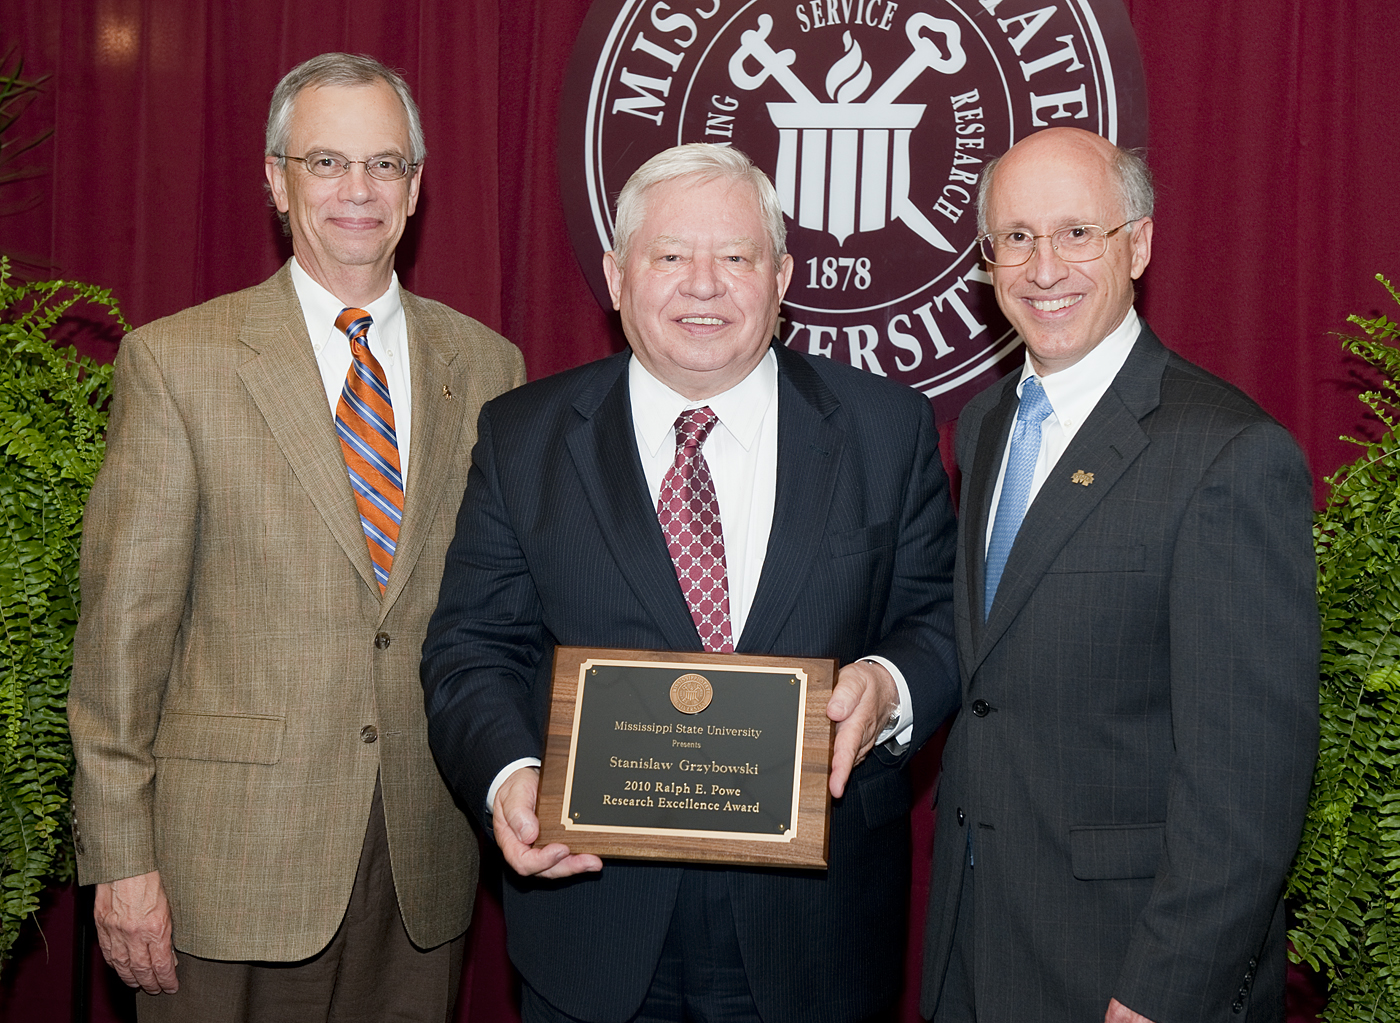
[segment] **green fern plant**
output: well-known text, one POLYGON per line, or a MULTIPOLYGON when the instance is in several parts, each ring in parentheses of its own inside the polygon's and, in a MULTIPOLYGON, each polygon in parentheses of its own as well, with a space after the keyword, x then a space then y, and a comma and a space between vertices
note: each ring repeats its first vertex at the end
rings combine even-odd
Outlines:
POLYGON ((0 963, 6 958, 24 920, 36 911, 43 887, 72 877, 69 805, 73 760, 65 713, 79 605, 78 562, 83 505, 102 459, 112 368, 79 355, 71 348, 55 348, 48 333, 76 302, 102 307, 127 329, 109 291, 65 281, 11 284, 8 261, 0 257, 0 619, 5 633, 0 648, 0 893, 0 963))
MULTIPOLYGON (((1381 387, 1359 396, 1386 429, 1380 440, 1362 443, 1364 455, 1329 478, 1330 498, 1314 524, 1322 637, 1319 759, 1302 841, 1289 883, 1289 893, 1296 901, 1296 926, 1290 931, 1295 957, 1326 973, 1330 990, 1324 1021, 1400 1021, 1400 434, 1400 324, 1382 315, 1370 320, 1353 314, 1348 320, 1364 333, 1342 336, 1345 347, 1381 372, 1381 387)), ((1376 276, 1399 304, 1400 296, 1385 277, 1376 276)))
POLYGON ((26 139, 6 138, 16 121, 37 95, 50 76, 46 75, 29 79, 23 77, 23 59, 18 55, 17 48, 12 47, 0 59, 0 185, 38 175, 43 169, 36 167, 17 167, 13 165, 18 157, 52 136, 54 129, 50 128, 26 139))

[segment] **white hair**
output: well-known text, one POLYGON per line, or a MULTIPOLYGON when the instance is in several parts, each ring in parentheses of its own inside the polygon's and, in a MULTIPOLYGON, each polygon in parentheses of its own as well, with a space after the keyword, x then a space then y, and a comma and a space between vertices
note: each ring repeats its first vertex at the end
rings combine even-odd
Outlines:
POLYGON ((749 183, 755 191, 767 229, 769 245, 775 262, 786 254, 786 230, 780 200, 769 178, 742 152, 731 147, 704 143, 691 143, 673 147, 654 155, 632 174, 618 196, 614 229, 614 250, 619 265, 625 265, 632 236, 646 217, 646 199, 651 190, 660 184, 681 178, 696 176, 703 182, 718 180, 749 183))

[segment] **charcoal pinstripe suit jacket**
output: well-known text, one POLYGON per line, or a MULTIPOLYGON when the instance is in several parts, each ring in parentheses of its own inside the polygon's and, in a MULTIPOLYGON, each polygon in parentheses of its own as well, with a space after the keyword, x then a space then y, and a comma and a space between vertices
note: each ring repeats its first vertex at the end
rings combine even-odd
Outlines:
POLYGON ((975 855, 972 957, 979 1022, 1012 1023, 1101 1020, 1111 996, 1158 1023, 1281 1019, 1284 966, 1282 883, 1298 839, 1316 751, 1318 621, 1315 608, 1310 475, 1289 434, 1238 390, 1169 352, 1145 325, 1125 365, 1053 469, 1026 514, 986 622, 981 615, 988 508, 1017 403, 1015 373, 971 401, 959 422, 958 455, 964 481, 955 595, 963 703, 945 750, 925 951, 923 1011, 934 1010, 951 948, 970 830, 975 855))

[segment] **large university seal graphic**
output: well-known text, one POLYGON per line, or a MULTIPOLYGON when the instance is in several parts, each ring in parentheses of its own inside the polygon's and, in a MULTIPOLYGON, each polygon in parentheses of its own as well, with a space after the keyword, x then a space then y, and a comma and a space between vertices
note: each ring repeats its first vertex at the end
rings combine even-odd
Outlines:
POLYGON ((965 400, 1020 358, 1020 343, 995 306, 990 280, 976 253, 976 181, 985 162, 1035 130, 1056 125, 1081 126, 1131 148, 1146 142, 1146 101, 1141 62, 1122 0, 785 0, 594 0, 574 50, 561 111, 560 172, 573 245, 596 295, 609 306, 600 257, 612 244, 612 204, 628 176, 655 152, 683 142, 710 142, 740 147, 772 177, 782 201, 795 268, 778 333, 783 344, 900 380, 933 398, 940 421, 955 417, 965 400))

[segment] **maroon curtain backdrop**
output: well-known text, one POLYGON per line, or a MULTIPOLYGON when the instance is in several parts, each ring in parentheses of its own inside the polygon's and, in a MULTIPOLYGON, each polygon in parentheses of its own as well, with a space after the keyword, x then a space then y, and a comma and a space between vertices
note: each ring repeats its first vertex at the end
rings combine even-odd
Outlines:
MULTIPOLYGON (((41 175, 0 190, 0 251, 19 256, 26 276, 63 276, 111 286, 135 325, 266 278, 290 252, 263 197, 262 130, 269 94, 280 75, 300 60, 331 48, 371 53, 404 71, 421 103, 429 150, 422 200, 399 255, 405 285, 478 317, 522 346, 533 378, 615 351, 621 343, 615 320, 595 303, 573 257, 558 196, 555 136, 564 69, 588 0, 241 0, 0 0, 0 52, 17 45, 31 74, 52 74, 47 91, 24 116, 19 134, 54 126, 55 136, 29 156, 41 175)), ((1370 431, 1355 397, 1367 375, 1335 342, 1349 312, 1394 311, 1372 274, 1400 275, 1400 145, 1387 103, 1399 34, 1393 0, 1320 4, 1306 0, 1124 0, 1138 34, 1149 88, 1149 156, 1159 182, 1156 259, 1146 275, 1140 307, 1168 345, 1248 391, 1298 436, 1319 478, 1355 456, 1337 435, 1370 431)), ((64 1019, 68 1003, 72 894, 60 891, 0 984, 0 1017, 17 1020, 64 1019)), ((507 1020, 515 1017, 499 909, 488 880, 475 925, 460 1019, 507 1020)), ((932 827, 928 804, 939 756, 937 747, 919 755, 906 1019, 912 1020, 932 827)), ((94 1020, 120 1019, 130 1011, 108 973, 93 976, 94 1020)), ((79 316, 72 327, 85 350, 110 358, 116 339, 84 328, 79 316)))

